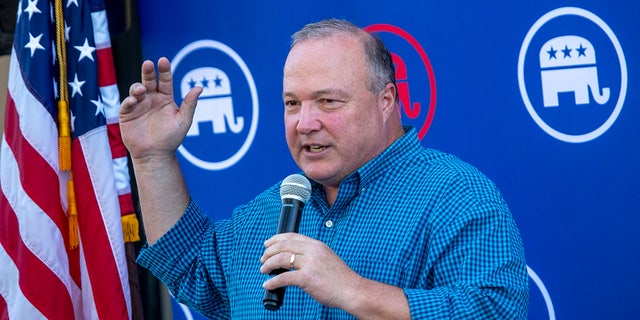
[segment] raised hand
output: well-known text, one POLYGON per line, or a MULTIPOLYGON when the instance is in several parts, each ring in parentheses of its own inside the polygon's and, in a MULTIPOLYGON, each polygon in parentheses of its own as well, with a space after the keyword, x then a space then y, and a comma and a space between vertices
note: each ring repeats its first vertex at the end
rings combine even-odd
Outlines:
POLYGON ((179 108, 175 102, 173 92, 173 82, 170 64, 168 59, 163 57, 158 60, 158 73, 157 77, 153 62, 148 60, 143 63, 141 69, 141 82, 130 85, 129 96, 122 101, 119 117, 120 126, 123 140, 134 161, 138 160, 143 162, 165 157, 173 157, 175 151, 182 142, 191 124, 198 97, 202 91, 202 87, 195 87, 185 97, 179 108))

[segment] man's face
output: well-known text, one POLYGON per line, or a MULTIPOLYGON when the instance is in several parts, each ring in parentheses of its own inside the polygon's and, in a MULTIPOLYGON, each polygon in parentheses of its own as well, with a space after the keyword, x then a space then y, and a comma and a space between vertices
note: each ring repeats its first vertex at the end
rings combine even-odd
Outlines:
POLYGON ((362 46, 356 37, 348 36, 334 36, 329 38, 318 40, 306 40, 295 45, 291 50, 285 63, 283 83, 284 117, 287 144, 295 161, 308 177, 326 186, 337 187, 342 179, 384 150, 389 143, 384 130, 384 102, 381 94, 372 93, 366 86, 369 73, 362 46))

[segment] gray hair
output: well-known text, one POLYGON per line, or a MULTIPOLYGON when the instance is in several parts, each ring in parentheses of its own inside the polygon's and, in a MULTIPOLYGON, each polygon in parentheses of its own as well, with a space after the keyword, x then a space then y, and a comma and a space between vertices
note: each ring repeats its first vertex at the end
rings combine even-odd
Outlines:
POLYGON ((377 93, 384 89, 387 84, 391 83, 396 87, 395 70, 394 65, 390 53, 380 38, 367 32, 348 21, 332 18, 305 25, 302 29, 292 35, 292 40, 290 49, 300 42, 311 39, 321 39, 330 37, 339 34, 345 34, 354 36, 358 38, 364 49, 365 55, 371 75, 367 84, 367 88, 372 92, 377 93))

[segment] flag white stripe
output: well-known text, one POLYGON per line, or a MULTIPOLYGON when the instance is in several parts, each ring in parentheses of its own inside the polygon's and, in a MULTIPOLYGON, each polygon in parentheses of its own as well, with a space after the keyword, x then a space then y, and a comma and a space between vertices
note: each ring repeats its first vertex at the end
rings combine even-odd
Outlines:
POLYGON ((14 285, 18 283, 19 279, 19 271, 14 263, 1 245, 0 248, 0 265, 2 266, 0 269, 0 293, 6 302, 7 304, 9 319, 46 319, 44 315, 37 310, 26 298, 18 286, 14 285))
POLYGON ((120 208, 118 198, 118 193, 113 175, 105 174, 96 170, 112 167, 112 159, 110 156, 110 147, 107 135, 107 126, 101 126, 89 132, 78 138, 83 151, 84 157, 95 191, 94 196, 100 208, 101 215, 107 234, 110 249, 115 257, 115 261, 129 314, 131 314, 131 302, 128 297, 130 290, 128 280, 128 272, 126 260, 126 254, 123 244, 123 238, 122 223, 120 217, 120 208), (98 151, 103 149, 103 153, 98 151))
POLYGON ((91 13, 92 20, 94 33, 94 39, 97 48, 103 48, 111 46, 110 41, 110 36, 108 32, 108 27, 107 25, 108 21, 106 15, 106 11, 102 10, 100 11, 96 11, 91 13))
MULTIPOLYGON (((83 250, 80 250, 80 269, 82 288, 82 317, 76 319, 98 319, 97 309, 95 303, 90 279, 89 279, 87 270, 86 261, 83 250)), ((82 237, 80 237, 80 247, 83 248, 82 241, 82 237)))
POLYGON ((18 67, 17 53, 12 49, 11 61, 8 84, 9 84, 8 90, 15 103, 16 111, 19 115, 20 119, 20 130, 25 138, 38 152, 45 161, 51 166, 52 170, 57 171, 59 166, 58 151, 58 144, 51 141, 58 142, 56 138, 58 134, 57 126, 54 120, 41 103, 28 90, 20 71, 18 67))
POLYGON ((116 84, 100 87, 100 92, 102 97, 102 101, 105 113, 105 117, 108 124, 114 123, 118 123, 119 118, 119 109, 120 105, 119 96, 117 85, 116 84))
POLYGON ((68 291, 72 301, 79 301, 80 297, 79 288, 71 278, 68 259, 63 238, 60 231, 50 218, 25 192, 21 183, 7 185, 7 182, 20 181, 18 164, 3 135, 1 151, 2 155, 0 170, 0 175, 4 178, 0 181, 2 191, 10 205, 16 213, 19 226, 19 232, 23 242, 37 258, 45 264, 61 281, 68 291))
POLYGON ((117 189, 119 194, 123 194, 131 192, 130 183, 129 185, 130 178, 128 170, 128 159, 125 157, 122 157, 113 159, 114 175, 115 180, 117 189))

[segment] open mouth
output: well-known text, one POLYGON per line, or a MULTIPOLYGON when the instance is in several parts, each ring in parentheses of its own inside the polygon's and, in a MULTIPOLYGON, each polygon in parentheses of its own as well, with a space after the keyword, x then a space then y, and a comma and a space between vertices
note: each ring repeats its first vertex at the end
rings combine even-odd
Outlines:
POLYGON ((322 146, 307 146, 304 148, 310 152, 315 153, 316 153, 320 152, 326 149, 326 147, 322 146))

